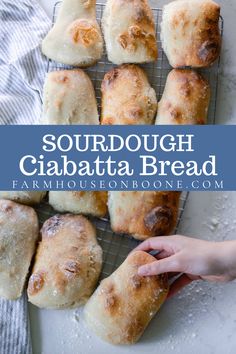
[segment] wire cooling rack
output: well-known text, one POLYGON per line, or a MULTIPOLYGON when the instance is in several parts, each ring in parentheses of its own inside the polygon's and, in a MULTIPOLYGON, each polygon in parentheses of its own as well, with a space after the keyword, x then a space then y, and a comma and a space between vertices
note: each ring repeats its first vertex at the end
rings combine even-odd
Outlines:
MULTIPOLYGON (((156 29, 156 35, 158 47, 158 60, 152 63, 140 65, 145 70, 151 85, 155 90, 159 101, 163 93, 167 76, 172 69, 162 48, 160 37, 160 26, 162 19, 162 9, 158 8, 152 8, 153 11, 156 29)), ((213 66, 199 70, 208 81, 211 88, 211 97, 208 114, 208 124, 215 124, 216 114, 217 96, 219 76, 220 66, 220 57, 217 62, 213 66)), ((104 77, 105 73, 112 69, 115 65, 108 61, 105 51, 105 45, 104 47, 104 53, 101 59, 93 66, 85 69, 85 70, 91 79, 93 83, 98 104, 99 112, 100 114, 101 106, 101 83, 104 77)), ((57 63, 51 60, 48 60, 47 71, 52 71, 66 69, 71 69, 73 67, 57 63)), ((96 3, 96 15, 99 25, 101 25, 101 21, 105 5, 105 4, 96 3)), ((61 3, 59 0, 54 6, 52 24, 55 23, 61 3)), ((220 16, 220 28, 221 34, 223 37, 223 18, 220 16)))
MULTIPOLYGON (((141 242, 125 234, 119 234, 115 233, 111 230, 110 225, 109 218, 102 218, 88 217, 95 226, 97 231, 97 239, 103 250, 103 266, 101 274, 100 279, 102 279, 110 275, 125 259, 132 249, 133 249, 141 242)), ((40 226, 49 218, 58 213, 45 201, 40 205, 35 208, 39 218, 40 226)), ((180 223, 182 219, 183 213, 187 202, 188 192, 182 192, 180 199, 179 213, 175 233, 177 232, 180 223)))
MULTIPOLYGON (((96 227, 98 240, 103 250, 103 267, 101 275, 101 279, 110 275, 124 260, 133 248, 137 246, 140 242, 124 234, 115 234, 111 229, 109 219, 105 218, 100 219, 90 217, 90 219, 96 227)), ((160 38, 160 27, 162 16, 162 9, 157 8, 153 8, 153 12, 155 21, 158 47, 158 60, 155 62, 141 65, 146 72, 150 83, 156 92, 159 101, 165 88, 166 78, 171 69, 166 56, 162 49, 160 38)), ((215 124, 218 85, 218 81, 220 66, 220 59, 210 68, 199 70, 210 83, 211 89, 211 98, 208 115, 208 124, 215 124)), ((101 108, 101 83, 106 72, 112 69, 114 66, 107 58, 106 53, 104 53, 102 59, 94 66, 85 69, 93 83, 98 104, 99 112, 101 108)), ((45 202, 36 209, 38 213, 41 226, 45 220, 57 213, 45 202)), ((187 192, 182 192, 180 200, 180 204, 177 225, 174 233, 176 233, 181 222, 189 193, 187 192)), ((57 70, 72 69, 72 67, 54 62, 48 59, 48 65, 47 70, 48 72, 57 70)), ((98 23, 101 24, 101 20, 105 4, 96 3, 96 11, 98 23)), ((54 7, 53 18, 53 24, 55 23, 61 2, 57 2, 54 7)), ((221 17, 220 24, 221 35, 223 35, 223 20, 221 17)))

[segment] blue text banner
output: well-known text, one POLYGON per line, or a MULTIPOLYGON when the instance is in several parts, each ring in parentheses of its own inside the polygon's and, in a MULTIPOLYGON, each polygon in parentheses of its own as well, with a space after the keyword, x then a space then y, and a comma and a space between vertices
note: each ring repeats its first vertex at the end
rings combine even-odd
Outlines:
POLYGON ((128 190, 173 190, 200 191, 219 190, 236 191, 236 126, 42 126, 0 126, 0 163, 1 169, 0 190, 128 190))

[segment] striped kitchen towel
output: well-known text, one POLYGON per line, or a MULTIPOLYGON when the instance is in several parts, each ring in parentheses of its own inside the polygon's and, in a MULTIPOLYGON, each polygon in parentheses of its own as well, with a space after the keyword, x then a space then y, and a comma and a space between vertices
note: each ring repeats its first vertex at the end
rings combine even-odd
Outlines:
POLYGON ((42 89, 46 70, 47 60, 41 53, 40 44, 50 27, 50 21, 46 14, 39 4, 36 0, 1 0, 0 3, 0 124, 37 124, 41 114, 42 100, 42 89))
MULTIPOLYGON (((50 21, 45 13, 38 3, 34 0, 1 0, 0 3, 0 124, 33 124, 37 123, 41 113, 43 83, 46 70, 47 61, 42 55, 40 49, 40 42, 50 28, 50 21)), ((32 353, 29 327, 27 303, 26 295, 24 295, 16 301, 8 301, 0 298, 0 354, 28 354, 32 353)))
POLYGON ((0 300, 0 354, 31 354, 32 352, 30 335, 28 318, 26 294, 19 299, 15 301, 0 300))

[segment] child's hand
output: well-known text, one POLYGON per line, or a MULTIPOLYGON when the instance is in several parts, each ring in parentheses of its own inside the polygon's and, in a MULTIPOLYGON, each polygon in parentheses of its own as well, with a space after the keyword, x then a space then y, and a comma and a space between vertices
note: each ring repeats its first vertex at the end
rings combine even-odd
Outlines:
POLYGON ((155 237, 147 240, 138 246, 135 250, 141 250, 146 251, 157 250, 160 252, 155 256, 157 261, 139 268, 139 274, 144 276, 155 275, 168 272, 175 273, 184 273, 172 283, 169 296, 173 295, 182 288, 194 280, 202 279, 203 280, 224 282, 232 280, 236 278, 236 241, 218 242, 211 242, 195 239, 188 237, 176 235, 176 236, 155 237))

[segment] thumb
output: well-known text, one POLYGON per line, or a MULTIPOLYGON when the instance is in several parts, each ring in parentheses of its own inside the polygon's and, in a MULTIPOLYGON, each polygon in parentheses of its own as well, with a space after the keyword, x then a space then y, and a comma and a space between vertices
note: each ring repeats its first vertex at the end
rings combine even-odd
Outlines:
POLYGON ((165 259, 155 261, 151 263, 139 267, 138 272, 139 275, 142 276, 158 275, 163 273, 172 272, 183 272, 180 268, 179 259, 175 256, 170 256, 172 257, 163 258, 165 259))

